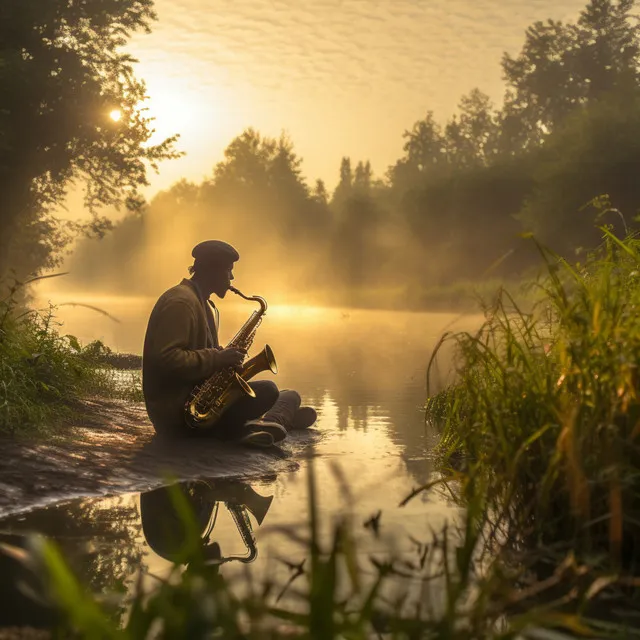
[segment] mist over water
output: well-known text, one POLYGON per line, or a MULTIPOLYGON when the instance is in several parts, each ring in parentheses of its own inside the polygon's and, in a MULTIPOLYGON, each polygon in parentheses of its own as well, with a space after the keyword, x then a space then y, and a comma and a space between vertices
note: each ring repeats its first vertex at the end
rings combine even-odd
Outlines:
MULTIPOLYGON (((148 215, 140 222, 123 223, 133 229, 118 228, 101 240, 81 240, 75 251, 60 268, 70 274, 56 281, 55 287, 60 291, 128 296, 133 295, 157 296, 189 275, 187 269, 192 263, 191 251, 196 244, 208 239, 220 239, 233 245, 241 255, 234 267, 235 285, 246 294, 259 294, 273 304, 346 306, 359 305, 393 308, 397 293, 408 294, 410 288, 423 280, 430 261, 425 261, 418 243, 411 239, 409 232, 390 222, 349 232, 358 239, 344 235, 338 241, 327 231, 316 233, 313 227, 303 228, 301 237, 274 229, 266 215, 264 220, 258 212, 249 218, 227 216, 212 224, 197 213, 179 207, 165 214, 148 215), (380 247, 379 257, 363 255, 377 251, 380 247)), ((446 269, 444 260, 440 260, 438 270, 446 269)))
MULTIPOLYGON (((257 333, 251 352, 255 353, 268 343, 275 353, 279 370, 276 376, 261 374, 265 378, 272 378, 281 389, 292 388, 299 391, 305 401, 320 411, 319 429, 324 436, 364 433, 369 435, 352 451, 359 457, 358 448, 384 453, 393 449, 408 462, 415 456, 424 457, 426 444, 421 410, 426 397, 426 370, 433 349, 444 331, 477 328, 480 316, 360 310, 271 304, 257 333), (375 428, 377 436, 368 431, 375 428)), ((155 299, 144 297, 107 297, 74 295, 73 301, 102 308, 121 322, 115 321, 85 307, 61 306, 57 310, 61 332, 75 335, 83 342, 100 339, 113 349, 122 352, 141 353, 146 323, 155 299)), ((227 344, 257 305, 228 295, 220 304, 220 344, 227 344)), ((431 382, 433 392, 452 377, 451 352, 445 348, 440 352, 431 382)), ((53 304, 72 300, 66 294, 48 295, 53 304)), ((43 288, 40 293, 42 299, 47 297, 43 288)))

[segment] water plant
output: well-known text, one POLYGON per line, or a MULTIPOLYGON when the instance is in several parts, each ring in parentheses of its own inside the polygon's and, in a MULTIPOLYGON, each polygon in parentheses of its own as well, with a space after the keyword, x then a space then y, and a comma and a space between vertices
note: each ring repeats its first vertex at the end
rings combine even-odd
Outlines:
POLYGON ((481 478, 488 510, 494 513, 514 544, 541 545, 565 552, 574 548, 580 557, 607 569, 634 571, 640 559, 640 350, 640 239, 635 232, 621 240, 602 226, 603 243, 580 264, 572 264, 537 244, 546 266, 545 275, 531 285, 543 294, 531 312, 522 311, 506 291, 502 291, 479 330, 446 336, 444 342, 455 342, 457 379, 452 386, 427 401, 426 417, 443 427, 439 448, 449 472, 463 478, 481 478))

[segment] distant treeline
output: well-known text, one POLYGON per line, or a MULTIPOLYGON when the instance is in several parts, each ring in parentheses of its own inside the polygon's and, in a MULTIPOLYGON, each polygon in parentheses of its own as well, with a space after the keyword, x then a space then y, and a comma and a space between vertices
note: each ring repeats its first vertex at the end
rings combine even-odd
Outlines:
MULTIPOLYGON (((242 264, 273 285, 301 292, 330 285, 350 290, 404 288, 408 291, 491 277, 510 278, 536 265, 537 256, 522 234, 533 231, 541 242, 571 259, 600 240, 594 221, 631 226, 640 201, 640 39, 632 0, 591 0, 575 23, 537 22, 527 30, 524 45, 516 57, 505 54, 501 63, 506 87, 502 106, 496 108, 478 88, 461 98, 457 113, 442 127, 430 112, 405 133, 404 155, 381 176, 375 175, 367 159, 342 158, 338 185, 331 194, 320 179, 311 186, 301 173, 301 162, 289 138, 271 139, 250 128, 231 142, 210 178, 199 184, 181 181, 155 197, 148 205, 136 207, 102 239, 81 241, 70 263, 76 287, 155 293, 161 284, 176 281, 176 264, 188 266, 191 246, 206 237, 226 238, 241 249, 242 264), (609 210, 603 195, 625 218, 609 210)), ((108 167, 131 167, 128 162, 113 163, 108 167)))

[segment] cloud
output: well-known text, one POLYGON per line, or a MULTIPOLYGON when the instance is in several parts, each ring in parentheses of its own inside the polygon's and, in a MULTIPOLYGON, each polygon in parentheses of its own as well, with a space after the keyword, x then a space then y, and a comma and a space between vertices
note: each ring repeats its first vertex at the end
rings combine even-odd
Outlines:
MULTIPOLYGON (((153 73, 176 77, 190 76, 195 84, 226 87, 228 92, 253 96, 258 114, 261 102, 279 111, 282 124, 301 117, 299 111, 332 114, 333 122, 343 122, 343 129, 362 126, 354 121, 353 106, 367 100, 367 123, 373 122, 398 139, 397 148, 401 147, 400 133, 431 108, 440 119, 450 116, 461 95, 478 85, 498 102, 502 95, 500 60, 503 51, 518 52, 526 27, 537 20, 574 18, 586 0, 156 0, 159 21, 150 36, 136 37, 133 51, 153 73)), ((329 143, 325 136, 317 141, 325 154, 329 143)), ((339 157, 340 140, 336 140, 334 157, 339 157)), ((307 125, 320 127, 322 123, 309 121, 307 125)), ((373 133, 361 130, 363 139, 373 133)), ((372 147, 363 142, 363 152, 372 147)))

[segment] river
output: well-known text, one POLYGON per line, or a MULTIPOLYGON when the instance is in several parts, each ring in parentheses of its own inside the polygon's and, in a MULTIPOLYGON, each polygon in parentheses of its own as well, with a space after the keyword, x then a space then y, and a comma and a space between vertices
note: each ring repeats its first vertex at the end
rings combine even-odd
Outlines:
MULTIPOLYGON (((268 342, 274 350, 280 370, 274 379, 281 388, 296 388, 305 402, 317 408, 319 417, 312 433, 297 436, 307 440, 296 472, 228 481, 218 479, 189 485, 188 494, 201 511, 203 534, 209 528, 208 547, 225 558, 243 558, 225 563, 222 570, 232 574, 242 569, 247 551, 228 505, 242 505, 249 517, 259 551, 251 569, 255 575, 281 575, 284 580, 289 570, 280 560, 297 561, 301 552, 282 529, 306 527, 308 510, 307 478, 311 459, 317 483, 321 528, 325 539, 337 517, 349 512, 358 534, 358 555, 363 558, 393 547, 398 554, 415 554, 416 543, 458 516, 458 508, 436 489, 421 494, 402 508, 399 504, 412 490, 433 478, 436 471, 431 453, 436 436, 425 426, 423 408, 426 391, 426 368, 434 346, 444 331, 468 329, 478 325, 479 316, 284 306, 271 305, 259 330, 253 350, 268 342), (380 536, 374 535, 373 527, 363 525, 380 511, 380 536)), ((98 591, 119 586, 131 589, 140 570, 159 576, 168 573, 173 555, 158 538, 158 530, 166 528, 166 494, 161 490, 141 498, 140 493, 75 498, 0 520, 0 532, 38 531, 57 542, 85 581, 98 591)), ((103 309, 114 318, 82 306, 59 306, 60 332, 75 335, 84 342, 99 338, 116 351, 139 353, 153 299, 73 295, 49 296, 54 303, 75 302, 103 309)), ((255 307, 247 301, 225 300, 221 302, 221 342, 226 343, 255 307)), ((451 353, 445 349, 440 355, 436 384, 442 385, 451 369, 451 353)))

